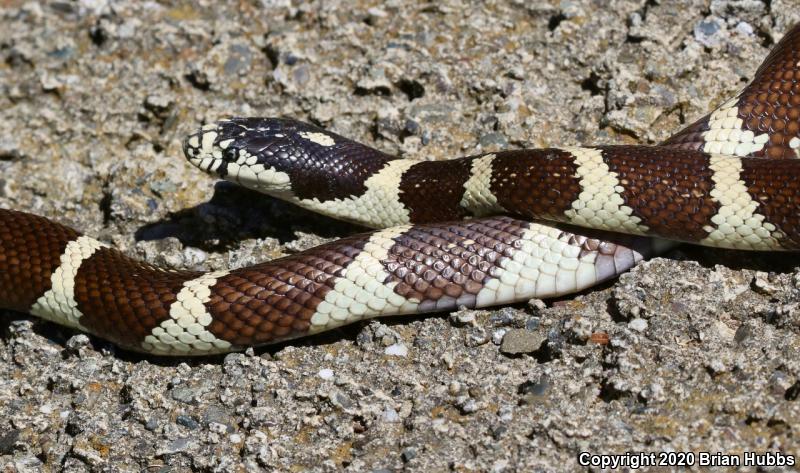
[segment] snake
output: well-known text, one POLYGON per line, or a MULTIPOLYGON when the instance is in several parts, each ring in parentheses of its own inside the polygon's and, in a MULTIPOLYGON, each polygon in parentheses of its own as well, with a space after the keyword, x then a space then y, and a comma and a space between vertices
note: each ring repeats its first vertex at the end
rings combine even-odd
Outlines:
POLYGON ((288 118, 234 117, 207 124, 185 137, 181 146, 189 163, 214 176, 331 217, 373 229, 277 259, 238 269, 204 272, 165 268, 132 259, 109 245, 49 219, 17 210, 0 209, 0 308, 24 312, 110 341, 123 349, 158 355, 212 355, 304 337, 370 318, 492 306, 570 294, 597 285, 682 242, 715 247, 757 251, 797 251, 800 244, 800 25, 793 26, 777 43, 749 83, 732 98, 658 145, 613 145, 507 150, 439 161, 420 161, 393 156, 315 125, 288 118))

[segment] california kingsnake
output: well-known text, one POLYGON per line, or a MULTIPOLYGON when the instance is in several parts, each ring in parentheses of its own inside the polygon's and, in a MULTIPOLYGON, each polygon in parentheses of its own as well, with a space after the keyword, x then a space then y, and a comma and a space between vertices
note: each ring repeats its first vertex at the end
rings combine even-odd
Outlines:
POLYGON ((234 118, 205 126, 184 140, 184 152, 192 164, 221 177, 327 215, 383 230, 349 237, 287 257, 241 269, 207 273, 165 269, 132 260, 106 245, 44 218, 12 210, 0 210, 0 307, 29 313, 100 336, 131 350, 170 355, 198 355, 222 352, 308 335, 370 317, 454 309, 459 306, 480 307, 571 293, 611 278, 672 243, 645 235, 712 246, 756 250, 800 250, 800 159, 800 129, 800 24, 789 31, 758 70, 753 81, 734 98, 658 146, 613 146, 505 151, 445 161, 420 162, 397 158, 311 125, 292 120, 269 118, 234 118), (560 223, 593 229, 577 231, 560 223), (557 224, 534 223, 530 220, 561 222, 557 224))

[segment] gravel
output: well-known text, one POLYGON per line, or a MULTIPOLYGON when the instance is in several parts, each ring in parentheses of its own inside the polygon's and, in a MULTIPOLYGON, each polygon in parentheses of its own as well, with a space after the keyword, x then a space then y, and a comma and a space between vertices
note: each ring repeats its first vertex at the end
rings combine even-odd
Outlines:
MULTIPOLYGON (((181 159, 180 138, 202 124, 229 115, 284 115, 308 120, 390 152, 417 159, 439 159, 506 148, 602 143, 656 143, 739 89, 778 38, 800 15, 793 0, 743 0, 482 2, 325 1, 159 2, 81 0, 69 2, 5 2, 0 9, 0 205, 48 216, 117 246, 131 256, 171 267, 212 270, 250 265, 347 235, 357 229, 211 179, 181 159)), ((579 453, 686 451, 800 453, 796 428, 800 423, 800 257, 704 249, 686 245, 635 268, 617 280, 582 294, 488 311, 383 319, 284 344, 216 358, 167 359, 127 353, 109 343, 16 313, 3 312, 0 327, 0 461, 3 471, 439 471, 547 471, 580 469, 579 453)))

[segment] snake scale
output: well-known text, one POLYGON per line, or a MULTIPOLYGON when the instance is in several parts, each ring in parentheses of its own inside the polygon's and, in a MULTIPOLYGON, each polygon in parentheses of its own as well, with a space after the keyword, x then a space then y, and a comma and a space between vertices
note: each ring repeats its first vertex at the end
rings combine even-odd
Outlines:
POLYGON ((204 126, 184 140, 184 152, 190 163, 211 174, 332 217, 379 229, 322 245, 303 252, 250 267, 206 273, 166 269, 133 260, 105 244, 45 218, 13 210, 0 209, 0 307, 27 313, 99 336, 129 350, 165 355, 202 355, 230 351, 309 335, 371 317, 449 310, 460 306, 481 307, 566 294, 599 284, 679 241, 718 247, 768 251, 800 249, 800 28, 798 24, 775 46, 750 83, 732 99, 659 145, 578 147, 501 151, 445 161, 416 161, 394 157, 312 125, 284 118, 233 118, 204 126))

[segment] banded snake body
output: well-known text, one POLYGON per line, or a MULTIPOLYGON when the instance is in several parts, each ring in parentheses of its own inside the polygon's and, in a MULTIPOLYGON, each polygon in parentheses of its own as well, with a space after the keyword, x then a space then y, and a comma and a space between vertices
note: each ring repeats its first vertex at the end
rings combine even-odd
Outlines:
POLYGON ((784 36, 740 94, 657 146, 601 146, 503 151, 445 161, 420 162, 394 157, 312 125, 284 118, 233 118, 204 126, 183 141, 187 160, 204 171, 324 214, 381 230, 344 238, 294 255, 240 269, 204 273, 160 268, 128 258, 105 244, 45 218, 17 211, 0 209, 0 308, 24 312, 105 338, 126 349, 162 355, 202 355, 230 351, 304 336, 372 317, 488 306, 578 292, 615 276, 679 241, 718 247, 768 251, 800 249, 800 24, 784 36))

